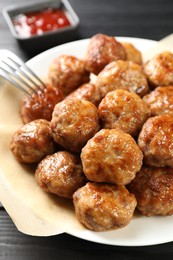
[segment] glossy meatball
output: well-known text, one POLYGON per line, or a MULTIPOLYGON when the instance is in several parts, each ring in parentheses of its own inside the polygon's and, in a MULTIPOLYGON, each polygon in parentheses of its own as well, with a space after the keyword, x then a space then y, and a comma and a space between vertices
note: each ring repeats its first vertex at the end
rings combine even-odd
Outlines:
POLYGON ((142 70, 141 66, 137 64, 130 61, 125 61, 120 60, 109 63, 101 72, 100 72, 97 78, 96 86, 100 89, 100 92, 103 99, 107 93, 114 90, 119 89, 123 89, 137 94, 141 96, 145 95, 148 91, 148 85, 146 77, 142 71, 142 70))
POLYGON ((164 113, 168 113, 172 115, 173 117, 173 86, 166 86, 162 87, 158 87, 154 90, 148 94, 143 97, 144 102, 147 104, 150 109, 153 116, 155 116, 160 115, 164 113))
POLYGON ((163 114, 158 116, 152 117, 147 120, 143 126, 138 138, 138 144, 141 150, 143 151, 144 155, 144 160, 146 164, 152 166, 161 167, 168 166, 173 167, 173 117, 167 114, 163 114))
POLYGON ((89 73, 85 68, 85 62, 82 60, 77 58, 77 57, 66 55, 62 55, 58 57, 51 63, 49 70, 48 77, 50 81, 53 86, 57 86, 61 89, 65 96, 66 95, 67 95, 78 87, 84 83, 89 82, 89 73))
POLYGON ((36 180, 38 184, 41 188, 47 192, 49 192, 65 198, 72 198, 73 193, 80 187, 84 185, 85 185, 86 181, 85 175, 83 173, 81 162, 79 156, 76 155, 66 151, 59 151, 59 152, 46 156, 39 164, 36 170, 35 175, 36 180))
POLYGON ((153 87, 161 86, 172 85, 173 83, 173 54, 169 52, 163 52, 155 56, 144 65, 144 72, 148 79, 148 80, 153 87))
POLYGON ((65 98, 71 99, 72 98, 77 98, 81 100, 85 100, 89 101, 95 105, 96 105, 97 107, 101 100, 101 96, 99 91, 97 87, 94 84, 90 83, 85 83, 70 94, 65 98))
POLYGON ((40 161, 43 157, 54 152, 55 148, 55 143, 54 143, 51 131, 50 124, 47 120, 39 119, 38 119, 22 126, 14 135, 11 141, 10 148, 17 160, 18 161, 22 163, 32 163, 40 161))
POLYGON ((54 110, 51 123, 51 127, 54 139, 57 143, 61 145, 68 150, 75 152, 80 152, 81 149, 86 143, 99 129, 99 122, 97 108, 91 102, 83 100, 75 99, 68 99, 61 102, 56 105, 54 110))
POLYGON ((64 97, 62 91, 58 88, 53 88, 50 84, 49 86, 48 83, 46 88, 42 88, 35 93, 31 95, 29 95, 24 98, 20 113, 23 122, 26 123, 30 122, 37 119, 45 119, 49 121, 51 120, 54 107, 58 102, 62 101, 64 97))
POLYGON ((137 203, 134 195, 129 193, 125 186, 121 186, 110 184, 92 183, 88 182, 85 186, 80 188, 74 193, 73 198, 75 209, 75 213, 79 221, 86 227, 91 230, 98 231, 103 231, 110 230, 118 228, 125 226, 130 222, 134 212, 137 203))
POLYGON ((113 61, 121 59, 121 60, 125 60, 126 58, 126 52, 124 48, 121 43, 117 41, 114 37, 112 37, 102 34, 95 34, 90 40, 86 54, 85 58, 86 60, 86 68, 91 72, 97 75, 107 64, 113 61))
POLYGON ((103 129, 96 133, 94 137, 89 140, 82 150, 81 155, 82 163, 84 172, 86 176, 90 181, 114 183, 118 185, 123 185, 128 184, 131 180, 135 178, 136 173, 141 169, 143 156, 141 151, 137 145, 134 139, 129 135, 118 129, 103 129))
POLYGON ((137 207, 143 214, 147 216, 158 215, 173 215, 173 168, 165 167, 160 168, 152 167, 148 167, 144 166, 133 181, 129 185, 129 190, 134 193, 137 200, 137 207))
POLYGON ((145 103, 137 94, 128 92, 128 91, 122 90, 120 89, 109 92, 101 102, 98 108, 99 116, 102 122, 102 127, 105 128, 119 128, 125 132, 132 135, 132 136, 136 136, 141 129, 142 126, 147 119, 150 115, 150 111, 145 103))
POLYGON ((127 60, 134 62, 140 65, 142 65, 142 55, 140 51, 132 44, 127 42, 121 42, 121 43, 125 49, 126 51, 127 56, 127 60))

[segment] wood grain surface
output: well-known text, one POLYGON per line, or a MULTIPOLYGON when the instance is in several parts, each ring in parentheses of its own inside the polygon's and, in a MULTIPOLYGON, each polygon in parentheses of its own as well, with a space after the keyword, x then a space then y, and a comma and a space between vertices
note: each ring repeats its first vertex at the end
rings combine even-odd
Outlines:
MULTIPOLYGON (((145 247, 129 247, 107 246, 86 241, 64 234, 58 236, 46 237, 33 237, 25 235, 19 232, 2 206, 0 206, 0 260, 41 259, 58 259, 62 260, 71 259, 69 260, 102 259, 153 259, 172 259, 173 253, 173 243, 168 243, 161 245, 145 247)), ((78 38, 81 39, 88 38, 97 33, 101 32, 109 35, 120 36, 128 36, 158 40, 173 32, 173 0, 147 0, 143 1, 137 0, 89 0, 85 1, 79 0, 71 0, 70 2, 75 10, 80 19, 80 24, 78 38)), ((33 56, 24 51, 13 38, 1 13, 0 16, 0 49, 8 49, 14 52, 26 61, 33 56)), ((25 2, 33 2, 30 0, 0 0, 0 10, 11 4, 19 4, 25 2)))

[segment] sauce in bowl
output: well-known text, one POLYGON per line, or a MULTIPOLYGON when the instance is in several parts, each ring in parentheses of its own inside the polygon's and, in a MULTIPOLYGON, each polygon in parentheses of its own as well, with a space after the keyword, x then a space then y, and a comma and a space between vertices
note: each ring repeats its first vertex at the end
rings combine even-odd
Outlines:
POLYGON ((23 37, 30 37, 34 35, 42 35, 44 32, 48 32, 57 30, 71 25, 69 20, 66 15, 63 9, 55 9, 49 8, 44 10, 35 12, 26 13, 22 13, 16 16, 12 19, 15 29, 18 34, 19 35, 23 37))

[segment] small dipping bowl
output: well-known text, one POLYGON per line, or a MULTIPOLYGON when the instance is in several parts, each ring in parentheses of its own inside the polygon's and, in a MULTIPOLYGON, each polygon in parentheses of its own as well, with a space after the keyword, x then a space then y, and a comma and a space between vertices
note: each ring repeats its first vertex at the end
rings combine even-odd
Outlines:
POLYGON ((78 38, 78 33, 79 19, 72 7, 67 0, 45 0, 33 2, 20 4, 20 6, 16 5, 12 5, 7 7, 3 9, 3 15, 14 38, 18 41, 22 48, 31 53, 39 53, 47 49, 66 42, 72 41, 78 38))

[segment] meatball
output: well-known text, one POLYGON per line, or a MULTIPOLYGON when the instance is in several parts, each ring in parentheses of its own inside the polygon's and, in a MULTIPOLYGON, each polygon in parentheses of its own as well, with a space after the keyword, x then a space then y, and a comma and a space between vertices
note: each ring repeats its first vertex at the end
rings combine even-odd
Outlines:
POLYGON ((123 90, 119 89, 108 93, 105 97, 101 102, 98 109, 100 120, 101 118, 103 128, 119 128, 125 132, 132 135, 132 136, 136 136, 141 129, 142 126, 147 119, 150 115, 150 111, 145 103, 137 94, 128 92, 128 91, 123 90))
POLYGON ((165 51, 155 56, 144 65, 144 72, 146 76, 152 87, 162 86, 171 85, 173 84, 173 54, 165 51))
POLYGON ((14 155, 17 160, 18 161, 22 163, 34 163, 39 161, 45 156, 54 152, 55 148, 55 143, 54 143, 51 131, 50 124, 47 120, 42 119, 38 119, 22 126, 14 135, 12 139, 10 144, 10 148, 14 155))
POLYGON ((86 83, 84 84, 75 90, 65 98, 71 99, 72 98, 77 98, 82 100, 86 100, 89 101, 95 105, 96 105, 97 107, 101 100, 101 96, 99 91, 98 89, 94 84, 90 83, 86 83))
POLYGON ((157 87, 157 88, 148 94, 143 97, 144 102, 147 104, 150 109, 153 116, 155 116, 160 115, 164 113, 168 113, 172 115, 173 117, 173 85, 171 86, 157 87))
POLYGON ((115 229, 125 226, 130 222, 134 212, 137 203, 134 195, 129 193, 125 186, 120 186, 111 184, 93 183, 88 182, 85 186, 80 188, 74 193, 73 198, 76 216, 79 221, 86 227, 91 230, 98 231, 103 231, 115 229))
POLYGON ((81 149, 86 143, 99 129, 99 122, 97 108, 91 102, 83 100, 75 99, 66 99, 56 105, 53 114, 51 123, 51 127, 53 135, 55 141, 66 149, 73 152, 80 152, 81 149))
POLYGON ((82 169, 81 160, 80 162, 80 157, 76 155, 66 151, 59 151, 59 152, 46 156, 39 164, 36 170, 35 175, 36 180, 38 184, 44 191, 52 193, 65 198, 72 198, 73 193, 80 187, 86 184, 86 179, 82 169))
POLYGON ((147 216, 158 215, 173 215, 173 168, 165 167, 148 167, 144 166, 134 179, 129 185, 129 190, 134 193, 137 200, 137 207, 143 214, 147 216))
POLYGON ((167 114, 162 114, 164 115, 161 115, 149 118, 144 124, 138 138, 138 144, 141 150, 143 151, 144 155, 144 161, 147 165, 152 166, 161 167, 168 166, 173 167, 173 117, 167 114))
POLYGON ((121 43, 117 41, 114 37, 112 37, 102 34, 95 34, 90 40, 87 50, 85 58, 86 60, 86 68, 91 72, 97 75, 107 64, 113 61, 121 59, 121 60, 125 60, 126 58, 126 52, 124 48, 121 43))
POLYGON ((90 181, 114 183, 118 185, 123 185, 128 184, 131 180, 135 178, 136 173, 141 169, 143 156, 141 151, 132 137, 119 129, 102 129, 92 138, 91 138, 83 148, 81 154, 81 158, 84 172, 86 176, 90 181))
POLYGON ((141 96, 145 95, 148 91, 148 83, 146 77, 142 71, 142 70, 141 66, 137 64, 130 61, 125 61, 120 60, 109 63, 101 72, 100 72, 97 78, 96 85, 100 90, 101 96, 103 99, 107 93, 114 90, 119 89, 123 89, 137 94, 141 96))
POLYGON ((54 60, 50 66, 48 76, 49 81, 50 81, 53 86, 57 86, 61 89, 65 96, 66 95, 67 95, 78 87, 84 83, 89 82, 89 73, 85 68, 85 61, 82 60, 72 56, 66 55, 61 55, 54 60))
POLYGON ((21 115, 22 120, 24 123, 28 123, 34 120, 39 119, 45 119, 49 121, 51 120, 54 107, 58 102, 62 101, 64 97, 62 91, 58 88, 53 88, 51 85, 47 84, 47 86, 48 87, 39 89, 34 93, 24 98, 20 113, 21 115))
POLYGON ((132 61, 140 65, 142 65, 142 55, 141 53, 138 49, 137 50, 133 44, 126 42, 121 42, 121 43, 125 49, 127 54, 127 60, 132 61))

